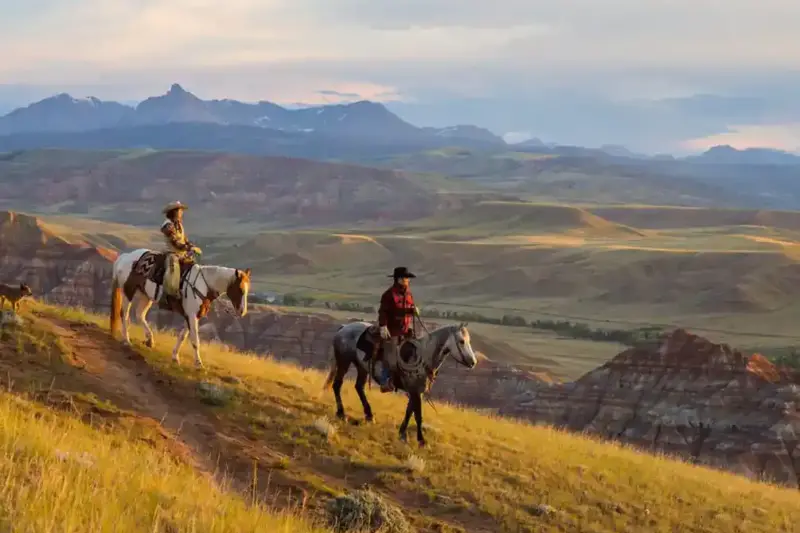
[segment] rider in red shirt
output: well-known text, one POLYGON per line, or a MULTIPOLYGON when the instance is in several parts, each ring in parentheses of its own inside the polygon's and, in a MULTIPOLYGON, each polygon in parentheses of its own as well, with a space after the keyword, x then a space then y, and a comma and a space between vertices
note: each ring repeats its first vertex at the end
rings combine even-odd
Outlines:
POLYGON ((405 267, 397 267, 391 276, 394 281, 393 285, 381 295, 378 319, 382 341, 382 353, 383 370, 380 381, 382 393, 394 390, 391 377, 396 368, 399 347, 402 340, 413 336, 413 318, 417 311, 409 285, 410 279, 417 277, 405 267))

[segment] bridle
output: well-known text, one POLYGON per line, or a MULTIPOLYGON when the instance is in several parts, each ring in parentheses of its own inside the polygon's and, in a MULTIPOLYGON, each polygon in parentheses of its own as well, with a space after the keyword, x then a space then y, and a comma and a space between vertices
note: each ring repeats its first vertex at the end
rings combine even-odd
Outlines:
MULTIPOLYGON (((467 362, 467 358, 459 343, 455 342, 460 357, 455 356, 446 344, 442 347, 442 351, 445 352, 445 356, 441 358, 440 362, 431 370, 431 378, 435 379, 440 369, 448 357, 452 358, 457 363, 467 368, 472 368, 472 365, 467 362)), ((455 341, 455 332, 450 332, 448 339, 452 337, 455 341)))
MULTIPOLYGON (((195 295, 202 300, 204 300, 208 298, 212 291, 211 287, 206 278, 200 265, 196 264, 192 266, 197 266, 197 274, 194 278, 194 282, 189 280, 189 276, 191 275, 191 270, 189 273, 186 280, 188 288, 191 288, 195 295), (196 283, 200 277, 204 283, 206 287, 206 294, 203 294, 198 288, 197 290, 196 283)), ((185 296, 189 296, 186 293, 185 296)))
MULTIPOLYGON (((190 281, 188 277, 192 274, 190 269, 186 279, 186 284, 201 301, 209 299, 215 299, 220 294, 211 287, 205 276, 201 265, 195 263, 192 268, 197 267, 197 273, 194 277, 194 281, 190 281), (196 287, 197 281, 202 278, 206 288, 206 294, 204 294, 196 287)), ((235 316, 231 310, 226 307, 223 308, 225 313, 231 316, 235 316)), ((238 278, 238 268, 235 272, 238 278)))
MULTIPOLYGON (((467 368, 471 368, 473 366, 467 362, 467 358, 462 348, 460 343, 456 341, 455 344, 457 349, 459 353, 459 357, 457 359, 456 357, 449 348, 445 346, 444 348, 449 356, 458 363, 467 368)), ((451 333, 451 337, 455 338, 455 333, 451 333)), ((444 361, 445 357, 441 360, 444 361)))

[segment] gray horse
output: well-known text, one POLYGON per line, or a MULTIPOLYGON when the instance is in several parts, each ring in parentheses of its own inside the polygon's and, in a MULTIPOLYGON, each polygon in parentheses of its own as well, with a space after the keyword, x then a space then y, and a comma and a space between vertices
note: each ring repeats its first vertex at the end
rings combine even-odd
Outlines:
MULTIPOLYGON (((405 441, 407 428, 413 412, 417 426, 417 438, 421 447, 425 444, 422 429, 422 394, 428 390, 445 359, 448 355, 461 365, 470 369, 476 366, 477 358, 470 344, 470 335, 465 323, 457 325, 447 325, 433 330, 430 334, 406 343, 401 349, 395 381, 396 387, 407 392, 408 402, 405 417, 399 429, 401 440, 405 441)), ((327 389, 332 382, 337 406, 337 418, 344 419, 345 413, 341 397, 341 389, 345 376, 351 365, 355 365, 358 373, 355 387, 362 404, 367 422, 373 421, 373 414, 365 393, 365 386, 370 375, 368 366, 374 350, 377 337, 374 326, 367 322, 352 322, 339 327, 332 341, 333 362, 323 388, 327 389)), ((378 382, 374 373, 371 378, 378 382)))

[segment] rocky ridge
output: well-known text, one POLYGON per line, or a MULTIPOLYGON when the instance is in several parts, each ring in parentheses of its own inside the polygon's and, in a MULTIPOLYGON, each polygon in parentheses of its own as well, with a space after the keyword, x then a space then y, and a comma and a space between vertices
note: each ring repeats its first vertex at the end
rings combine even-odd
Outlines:
POLYGON ((501 414, 547 423, 573 431, 585 432, 634 444, 659 453, 681 456, 695 462, 723 468, 752 477, 800 487, 800 375, 776 367, 760 354, 747 355, 724 344, 718 344, 680 329, 662 336, 659 342, 626 350, 607 363, 572 383, 543 386, 519 396, 515 402, 502 408, 501 414))
POLYGON ((30 286, 35 296, 64 305, 92 308, 107 304, 110 291, 110 280, 111 266, 117 254, 111 250, 90 245, 84 242, 69 242, 52 232, 38 218, 4 210, 0 215, 0 282, 9 284, 24 282, 30 286))

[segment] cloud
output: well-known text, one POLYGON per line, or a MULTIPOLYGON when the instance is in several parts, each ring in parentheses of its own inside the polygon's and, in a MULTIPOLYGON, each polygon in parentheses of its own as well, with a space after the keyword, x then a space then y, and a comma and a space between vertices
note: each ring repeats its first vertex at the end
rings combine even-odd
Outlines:
POLYGON ((209 0, 0 0, 0 50, 14 50, 0 61, 0 83, 60 88, 79 87, 107 98, 143 98, 176 81, 203 96, 317 102, 352 96, 406 102, 402 112, 423 122, 476 122, 500 132, 518 131, 575 142, 664 144, 676 146, 727 131, 729 124, 776 124, 797 118, 798 105, 793 103, 798 85, 796 33, 800 23, 800 3, 795 0, 603 0, 315 0, 227 0, 224 4, 209 0))
POLYGON ((702 151, 714 146, 723 145, 729 145, 735 148, 740 149, 755 147, 770 148, 791 152, 800 153, 800 122, 795 123, 779 124, 739 125, 730 127, 728 131, 710 136, 688 140, 683 144, 687 149, 695 151, 702 151))
POLYGON ((795 37, 800 18, 800 4, 792 0, 730 0, 724 4, 708 0, 605 0, 546 0, 403 0, 227 0, 224 9, 213 0, 30 0, 40 8, 20 10, 17 0, 0 0, 0 9, 17 19, 13 31, 0 37, 4 50, 12 46, 16 52, 0 70, 13 73, 35 60, 80 63, 118 69, 165 65, 203 65, 319 61, 412 60, 422 64, 434 61, 469 61, 479 69, 492 62, 519 70, 542 68, 557 72, 657 67, 701 68, 796 67, 795 37))

